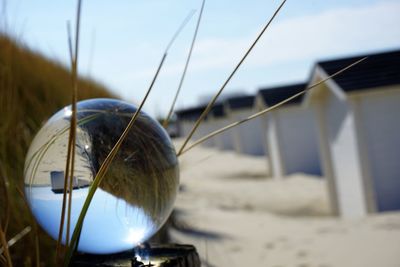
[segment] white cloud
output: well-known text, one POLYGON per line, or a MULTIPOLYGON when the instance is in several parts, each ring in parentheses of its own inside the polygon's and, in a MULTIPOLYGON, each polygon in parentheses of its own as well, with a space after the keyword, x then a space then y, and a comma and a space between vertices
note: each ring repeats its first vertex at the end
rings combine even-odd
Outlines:
MULTIPOLYGON (((264 67, 287 62, 294 62, 304 60, 312 60, 323 57, 351 53, 358 53, 391 47, 400 47, 400 15, 400 2, 384 2, 360 8, 341 8, 314 15, 290 19, 279 23, 273 23, 246 62, 246 66, 255 67, 264 67)), ((252 35, 229 40, 223 39, 208 39, 197 42, 191 66, 191 72, 225 68, 229 66, 234 66, 257 33, 252 35)), ((170 75, 178 75, 181 70, 181 63, 169 67, 166 72, 170 75)))

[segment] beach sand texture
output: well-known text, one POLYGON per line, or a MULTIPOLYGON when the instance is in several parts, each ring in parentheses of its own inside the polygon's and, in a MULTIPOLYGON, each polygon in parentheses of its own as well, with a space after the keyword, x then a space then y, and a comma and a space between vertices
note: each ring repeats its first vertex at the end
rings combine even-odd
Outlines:
MULTIPOLYGON (((303 267, 396 267, 400 266, 400 212, 374 214, 360 219, 346 220, 330 215, 326 184, 324 179, 301 174, 296 174, 281 180, 275 180, 267 176, 268 166, 264 157, 254 157, 236 154, 232 152, 222 152, 212 148, 198 147, 180 157, 181 177, 181 189, 176 204, 176 217, 181 229, 170 229, 173 241, 195 245, 205 266, 261 266, 284 267, 288 266, 303 267)), ((175 140, 178 149, 182 140, 175 140)))

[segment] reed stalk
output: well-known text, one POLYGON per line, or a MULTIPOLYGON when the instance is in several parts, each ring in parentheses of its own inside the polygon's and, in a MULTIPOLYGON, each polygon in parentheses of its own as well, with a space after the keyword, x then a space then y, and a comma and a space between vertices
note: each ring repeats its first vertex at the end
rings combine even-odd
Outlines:
POLYGON ((230 81, 242 64, 253 49, 259 40, 265 32, 269 27, 279 12, 286 2, 288 0, 283 0, 279 7, 275 11, 273 15, 266 24, 251 45, 234 69, 220 88, 208 104, 207 106, 200 116, 191 130, 188 136, 179 150, 177 154, 179 156, 185 148, 195 132, 202 122, 213 106, 219 96, 230 81))
POLYGON ((74 169, 75 150, 76 128, 77 123, 76 120, 76 108, 78 84, 77 79, 77 66, 79 43, 80 18, 81 10, 81 0, 78 0, 77 11, 77 17, 75 43, 75 51, 72 50, 72 44, 70 26, 67 26, 68 40, 69 53, 71 62, 72 74, 71 78, 73 90, 72 91, 72 110, 69 133, 68 143, 68 147, 64 180, 64 188, 63 195, 62 210, 58 237, 56 251, 56 261, 60 260, 60 251, 63 234, 65 217, 65 213, 67 197, 67 189, 68 185, 67 182, 69 179, 67 214, 66 245, 67 247, 69 243, 70 227, 70 223, 72 199, 72 189, 74 169))
POLYGON ((40 248, 38 227, 33 215, 29 207, 29 205, 25 196, 21 189, 18 187, 16 187, 16 189, 18 193, 23 200, 24 203, 26 207, 29 212, 32 223, 34 239, 35 247, 35 254, 36 258, 35 259, 36 267, 40 267, 40 248))
POLYGON ((4 253, 7 266, 10 267, 12 267, 13 266, 11 257, 10 255, 8 243, 6 239, 6 235, 0 222, 0 242, 2 246, 2 251, 0 254, 4 253))
POLYGON ((76 32, 75 41, 75 48, 76 49, 72 50, 72 44, 71 31, 68 31, 68 38, 70 50, 70 58, 74 57, 73 61, 71 61, 72 67, 72 82, 73 86, 72 105, 72 113, 71 126, 72 130, 71 159, 71 170, 69 183, 69 187, 68 210, 66 236, 67 243, 68 242, 70 235, 71 212, 72 206, 73 180, 74 176, 75 156, 76 137, 77 119, 77 103, 78 83, 78 79, 77 75, 78 71, 78 62, 80 22, 81 6, 81 0, 78 1, 77 16, 77 20, 75 34, 76 32))
POLYGON ((132 127, 139 116, 142 109, 156 81, 164 63, 167 56, 170 48, 183 28, 189 19, 185 19, 184 21, 172 37, 165 50, 156 72, 144 97, 136 111, 131 118, 127 126, 101 165, 92 183, 75 226, 69 246, 67 248, 66 255, 64 261, 64 266, 68 266, 72 258, 73 252, 77 249, 79 241, 80 234, 83 226, 84 219, 89 208, 91 201, 93 198, 96 191, 103 179, 112 162, 119 150, 124 140, 132 127))
POLYGON ((79 236, 83 225, 84 218, 88 210, 90 203, 94 196, 95 192, 99 186, 112 162, 121 146, 125 138, 129 132, 140 113, 142 108, 148 97, 152 89, 167 55, 166 52, 162 58, 155 75, 148 90, 147 91, 145 96, 140 105, 129 122, 128 125, 102 164, 91 185, 75 227, 71 240, 70 246, 68 247, 64 263, 64 266, 68 266, 72 257, 73 251, 77 248, 79 236))
POLYGON ((184 68, 178 87, 172 103, 166 118, 163 123, 163 127, 166 128, 168 127, 170 119, 171 119, 175 106, 178 97, 182 87, 186 74, 188 68, 192 53, 196 40, 204 8, 205 4, 205 0, 203 0, 202 3, 199 16, 197 22, 193 37, 191 44, 185 64, 184 68))

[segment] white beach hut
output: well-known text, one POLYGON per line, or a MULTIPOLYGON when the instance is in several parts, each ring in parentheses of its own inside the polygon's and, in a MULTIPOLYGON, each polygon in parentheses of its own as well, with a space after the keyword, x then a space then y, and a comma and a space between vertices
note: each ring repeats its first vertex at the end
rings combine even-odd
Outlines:
MULTIPOLYGON (((195 124, 197 120, 205 109, 205 106, 200 106, 179 110, 176 112, 180 135, 182 137, 187 137, 195 124)), ((212 126, 209 122, 209 116, 206 116, 205 120, 202 122, 194 134, 191 140, 197 140, 204 136, 212 131, 212 126)), ((204 146, 212 146, 215 144, 212 138, 203 143, 204 146)))
MULTIPOLYGON (((331 80, 308 92, 305 99, 306 103, 314 107, 318 115, 317 121, 320 140, 320 148, 324 174, 328 179, 329 190, 333 208, 341 215, 345 217, 358 217, 370 212, 393 210, 400 210, 400 60, 400 50, 398 51, 371 55, 364 61, 331 80)), ((317 63, 310 83, 318 81, 356 61, 359 57, 354 57, 317 63)))
POLYGON ((200 115, 203 110, 201 108, 197 107, 193 107, 191 108, 182 109, 177 111, 176 111, 178 127, 179 129, 179 136, 182 137, 187 137, 190 132, 190 131, 193 127, 197 119, 200 115))
MULTIPOLYGON (((269 164, 272 176, 279 178, 290 174, 299 172, 316 175, 321 175, 321 168, 319 156, 318 142, 314 116, 312 109, 301 105, 302 98, 301 96, 287 103, 279 108, 268 113, 263 118, 265 123, 263 133, 266 140, 269 153, 269 164)), ((266 88, 259 91, 257 95, 257 106, 262 109, 272 106, 305 89, 305 83, 296 84, 271 88, 266 88)))
MULTIPOLYGON (((224 105, 221 103, 216 103, 213 107, 210 113, 210 118, 209 122, 211 126, 212 130, 217 130, 227 125, 231 122, 229 118, 226 114, 224 109, 224 105)), ((215 146, 221 150, 234 150, 232 131, 228 130, 213 137, 215 146)))
MULTIPOLYGON (((231 131, 233 139, 233 143, 235 151, 239 153, 254 155, 265 155, 266 153, 262 131, 261 120, 258 118, 247 122, 228 131, 231 131)), ((227 115, 232 122, 238 121, 247 117, 255 113, 254 105, 255 97, 253 96, 237 96, 229 98, 224 101, 225 111, 227 115)))

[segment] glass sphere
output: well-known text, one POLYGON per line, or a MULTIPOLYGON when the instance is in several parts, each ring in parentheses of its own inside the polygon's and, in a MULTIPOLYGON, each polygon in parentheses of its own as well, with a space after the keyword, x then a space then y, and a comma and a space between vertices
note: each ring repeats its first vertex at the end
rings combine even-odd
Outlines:
MULTIPOLYGON (((94 196, 85 218, 78 246, 79 251, 90 253, 113 253, 129 249, 151 237, 164 223, 172 211, 179 184, 179 167, 174 147, 168 135, 158 122, 141 112, 115 157, 94 196)), ((27 154, 24 171, 25 179, 25 192, 31 209, 37 221, 50 236, 57 240, 60 225, 64 186, 64 173, 66 166, 67 148, 71 115, 71 106, 64 108, 51 117, 34 138, 27 154)), ((93 99, 77 102, 77 123, 75 153, 75 170, 72 184, 71 235, 90 187, 101 165, 121 135, 136 110, 135 106, 122 101, 110 99, 93 99)), ((63 244, 66 238, 66 218, 63 233, 63 244)))

